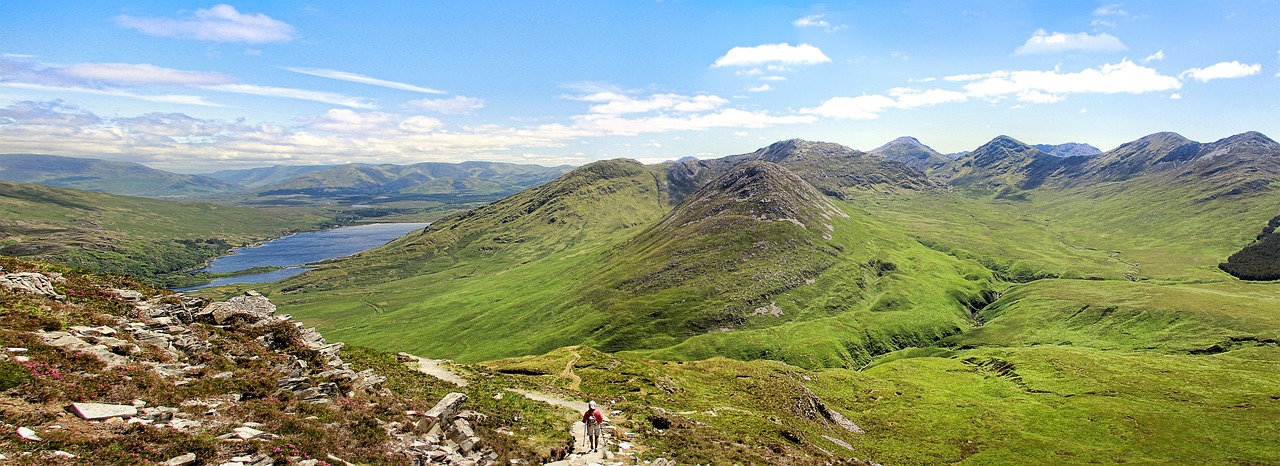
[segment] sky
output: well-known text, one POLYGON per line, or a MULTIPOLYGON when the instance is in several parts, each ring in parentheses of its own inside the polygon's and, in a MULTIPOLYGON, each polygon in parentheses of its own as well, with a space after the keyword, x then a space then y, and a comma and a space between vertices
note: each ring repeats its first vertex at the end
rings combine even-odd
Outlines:
POLYGON ((1205 143, 1250 130, 1280 138, 1280 0, 1222 1, 858 1, 854 2, 664 1, 261 2, 107 1, 62 2, 6 0, 0 11, 0 153, 40 153, 130 161, 186 174, 275 165, 489 161, 569 166, 622 157, 653 163, 685 157, 713 158, 752 151, 781 139, 802 138, 869 150, 900 136, 913 136, 943 153, 971 150, 1002 134, 1030 144, 1087 143, 1106 150, 1157 131, 1172 131, 1205 143))

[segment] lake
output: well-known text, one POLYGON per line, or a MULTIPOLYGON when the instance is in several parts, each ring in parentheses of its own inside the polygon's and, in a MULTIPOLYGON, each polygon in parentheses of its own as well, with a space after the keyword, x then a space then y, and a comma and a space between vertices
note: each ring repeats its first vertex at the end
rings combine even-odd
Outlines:
POLYGON ((183 291, 233 284, 269 283, 302 273, 308 270, 297 266, 327 259, 350 255, 380 246, 405 234, 426 227, 429 223, 388 223, 353 226, 323 231, 301 233, 273 240, 254 247, 233 249, 230 255, 217 258, 206 267, 195 272, 223 273, 239 271, 264 266, 289 268, 269 272, 216 279, 209 284, 174 290, 183 291))

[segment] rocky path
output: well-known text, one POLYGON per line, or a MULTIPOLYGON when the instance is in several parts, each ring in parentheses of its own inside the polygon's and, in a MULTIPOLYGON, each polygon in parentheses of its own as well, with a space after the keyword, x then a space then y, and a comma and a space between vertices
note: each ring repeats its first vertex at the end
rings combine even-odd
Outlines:
POLYGON ((402 352, 397 355, 401 362, 410 368, 461 387, 467 386, 468 382, 456 373, 447 368, 444 360, 429 359, 423 358, 407 353, 402 352))

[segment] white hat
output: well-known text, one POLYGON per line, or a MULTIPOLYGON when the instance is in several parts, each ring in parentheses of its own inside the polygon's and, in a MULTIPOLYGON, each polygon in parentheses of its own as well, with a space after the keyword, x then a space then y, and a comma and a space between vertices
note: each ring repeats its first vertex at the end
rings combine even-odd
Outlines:
POLYGON ((595 405, 594 401, 589 401, 588 404, 588 408, 591 409, 595 409, 596 405, 595 405))

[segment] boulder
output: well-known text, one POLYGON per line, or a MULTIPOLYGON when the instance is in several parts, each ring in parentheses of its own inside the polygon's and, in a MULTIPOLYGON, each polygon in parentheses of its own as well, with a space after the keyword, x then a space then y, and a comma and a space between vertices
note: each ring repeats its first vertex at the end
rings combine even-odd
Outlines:
POLYGON ((233 317, 244 316, 256 323, 270 318, 276 312, 276 307, 269 299, 254 291, 248 291, 245 295, 234 297, 225 302, 216 302, 207 306, 201 314, 209 314, 216 325, 222 325, 230 321, 233 317))
POLYGON ((459 410, 461 406, 468 398, 466 394, 455 392, 451 392, 441 399, 434 407, 427 411, 417 425, 416 430, 421 433, 429 432, 442 423, 449 422, 459 410))
POLYGON ((171 458, 164 463, 164 466, 187 466, 195 464, 197 460, 196 454, 190 452, 173 458, 171 458))
POLYGON ((89 420, 100 420, 118 417, 132 417, 138 414, 137 408, 131 405, 104 404, 102 403, 72 403, 69 409, 75 414, 82 419, 89 420))

